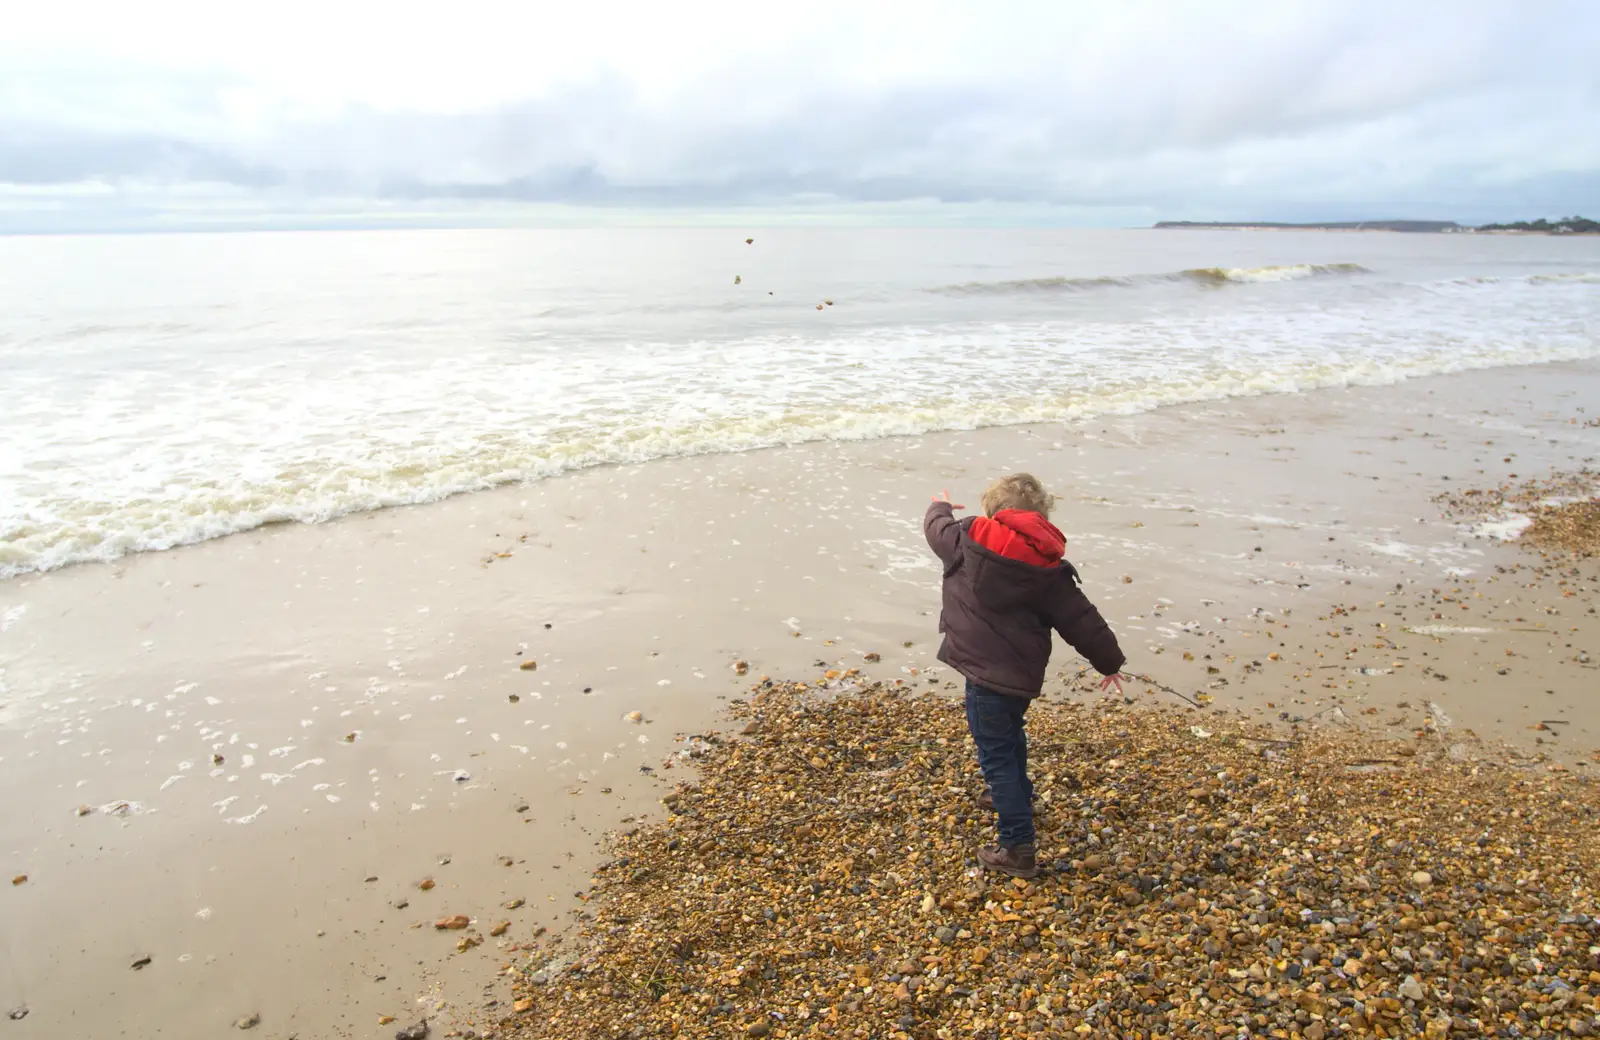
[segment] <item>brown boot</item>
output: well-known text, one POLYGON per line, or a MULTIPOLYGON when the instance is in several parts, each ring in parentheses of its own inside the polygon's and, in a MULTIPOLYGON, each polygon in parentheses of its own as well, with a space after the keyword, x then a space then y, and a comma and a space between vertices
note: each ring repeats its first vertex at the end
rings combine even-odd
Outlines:
POLYGON ((976 854, 980 863, 986 868, 1015 877, 1029 879, 1037 877, 1039 872, 1035 856, 1035 848, 1031 843, 1010 847, 991 845, 980 847, 976 854))

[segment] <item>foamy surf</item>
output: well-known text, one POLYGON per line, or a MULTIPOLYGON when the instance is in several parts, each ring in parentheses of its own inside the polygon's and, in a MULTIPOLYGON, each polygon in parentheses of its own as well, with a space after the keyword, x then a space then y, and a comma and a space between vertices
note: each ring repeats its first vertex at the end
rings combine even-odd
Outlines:
POLYGON ((1517 283, 1533 286, 1554 286, 1600 284, 1600 272, 1566 272, 1562 273, 1538 274, 1509 277, 1489 275, 1477 275, 1454 279, 1454 284, 1488 286, 1509 283, 1517 283))
MULTIPOLYGON (((259 248, 224 236, 132 243, 24 242, 15 249, 130 250, 126 301, 93 280, 58 317, 27 305, 42 289, 20 264, 0 276, 0 578, 182 546, 278 522, 312 523, 600 466, 830 440, 857 440, 1026 423, 1065 423, 1189 403, 1398 381, 1471 369, 1599 357, 1600 300, 1583 278, 1517 270, 1503 282, 1459 284, 1460 268, 1395 281, 1393 253, 1340 264, 1253 264, 1184 268, 1160 251, 1108 260, 1104 269, 1164 270, 1162 275, 1080 279, 997 279, 931 294, 925 289, 978 267, 1023 274, 1027 265, 924 255, 923 239, 908 240, 903 269, 874 256, 881 280, 848 293, 827 284, 828 262, 799 273, 818 287, 801 298, 735 239, 744 285, 690 267, 643 263, 618 274, 627 252, 597 251, 592 267, 570 277, 572 238, 553 254, 530 289, 495 251, 523 238, 463 235, 457 245, 473 262, 457 270, 388 234, 337 240, 378 250, 366 267, 316 266, 328 239, 272 239, 284 265, 272 292, 221 279, 210 297, 192 282, 223 250, 259 248), (193 266, 165 288, 147 254, 157 248, 178 251, 193 266), (1131 284, 1136 291, 1063 293, 1054 288, 1131 284), (1264 291, 1191 291, 1257 283, 1264 291)), ((1149 251, 1147 236, 1092 241, 1149 251)))
POLYGON ((1527 281, 1534 284, 1548 283, 1591 284, 1600 284, 1600 272, 1570 272, 1568 273, 1544 274, 1528 276, 1527 281))
POLYGON ((661 458, 733 452, 827 440, 862 440, 1004 425, 1078 421, 1105 414, 1129 414, 1183 404, 1341 387, 1386 385, 1420 377, 1503 365, 1595 357, 1600 353, 1591 346, 1329 364, 1306 361, 1275 369, 1219 371, 1201 378, 1171 378, 1086 392, 994 400, 933 399, 900 408, 852 406, 793 408, 777 414, 728 417, 718 421, 593 430, 586 439, 543 443, 487 440, 475 451, 442 456, 426 451, 368 464, 333 462, 319 469, 310 458, 276 482, 197 485, 168 500, 112 501, 83 498, 59 502, 59 520, 55 524, 8 525, 0 544, 0 578, 81 562, 113 560, 128 553, 167 550, 279 522, 317 523, 358 512, 431 502, 459 494, 600 465, 645 462, 661 458))
POLYGON ((1293 281, 1322 276, 1344 276, 1372 273, 1366 268, 1356 263, 1338 263, 1334 264, 1304 264, 1280 265, 1250 268, 1224 268, 1220 267, 1191 269, 1182 273, 1184 277, 1204 282, 1235 283, 1267 283, 1293 281))
POLYGON ((967 283, 940 287, 931 291, 947 295, 1005 295, 1019 293, 1078 292, 1112 288, 1132 288, 1170 283, 1189 283, 1205 286, 1218 286, 1230 284, 1261 284, 1294 281, 1325 276, 1352 276, 1372 273, 1368 268, 1355 263, 1314 264, 1307 263, 1256 267, 1204 267, 1164 273, 1117 276, 1070 277, 1063 276, 967 283))
POLYGON ((1532 518, 1524 514, 1511 514, 1507 516, 1491 518, 1474 524, 1464 525, 1463 529, 1469 536, 1487 538, 1500 541, 1515 541, 1533 524, 1532 518))

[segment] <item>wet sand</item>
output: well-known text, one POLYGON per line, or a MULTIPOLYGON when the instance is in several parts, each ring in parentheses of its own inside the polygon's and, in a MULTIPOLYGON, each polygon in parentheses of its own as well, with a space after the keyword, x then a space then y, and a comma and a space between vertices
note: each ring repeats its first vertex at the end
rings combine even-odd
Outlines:
MULTIPOLYGON (((755 678, 848 672, 940 691, 954 684, 934 660, 938 577, 919 533, 927 494, 944 486, 972 506, 988 476, 1027 467, 1062 497, 1056 516, 1090 593, 1121 636, 1134 672, 1262 722, 1348 726, 1395 737, 1445 728, 1462 756, 1583 771, 1600 746, 1594 560, 1534 580, 1524 550, 1465 532, 1431 500, 1449 489, 1593 464, 1600 451, 1600 364, 1570 364, 1463 374, 1386 387, 1223 402, 1081 423, 802 447, 605 469, 317 526, 280 526, 193 547, 0 584, 0 790, 0 857, 23 883, 4 889, 0 1009, 27 1007, 17 1036, 216 1035, 257 1014, 256 1036, 386 1036, 424 1013, 439 1023, 472 1016, 512 945, 543 944, 572 917, 605 831, 649 811, 682 766, 676 734, 707 730, 755 678), (465 952, 433 921, 458 913, 510 929, 465 952)), ((1088 697, 1072 654, 1060 650, 1052 696, 1088 697)), ((1134 683, 1135 700, 1177 698, 1134 683)))

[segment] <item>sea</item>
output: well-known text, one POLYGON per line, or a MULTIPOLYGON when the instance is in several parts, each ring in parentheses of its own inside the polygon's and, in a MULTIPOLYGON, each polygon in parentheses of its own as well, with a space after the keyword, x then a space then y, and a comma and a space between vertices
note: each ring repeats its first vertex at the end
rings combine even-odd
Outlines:
POLYGON ((604 465, 831 439, 869 439, 1008 424, 1063 422, 1200 401, 1400 382, 1444 372, 1600 357, 1600 237, 1256 231, 750 228, 395 230, 0 238, 0 578, 174 547, 277 522, 311 523, 604 465))

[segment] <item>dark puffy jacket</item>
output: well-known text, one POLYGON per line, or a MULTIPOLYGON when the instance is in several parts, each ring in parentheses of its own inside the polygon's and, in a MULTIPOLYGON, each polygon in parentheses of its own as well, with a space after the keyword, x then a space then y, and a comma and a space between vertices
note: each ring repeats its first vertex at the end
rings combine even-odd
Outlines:
POLYGON ((1005 557, 975 542, 968 532, 975 516, 956 521, 950 503, 936 501, 928 508, 924 525, 926 539, 943 564, 942 610, 939 628, 944 638, 937 657, 972 682, 997 692, 1032 698, 1040 694, 1051 651, 1051 630, 1056 631, 1103 675, 1117 674, 1126 661, 1113 632, 1079 587, 1077 570, 1064 559, 1049 567, 1005 557))

